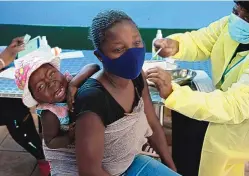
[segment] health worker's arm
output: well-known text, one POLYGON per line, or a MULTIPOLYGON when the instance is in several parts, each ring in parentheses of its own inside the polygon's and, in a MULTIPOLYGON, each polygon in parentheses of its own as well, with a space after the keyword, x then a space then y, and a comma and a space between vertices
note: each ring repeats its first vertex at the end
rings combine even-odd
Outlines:
POLYGON ((210 93, 206 93, 192 90, 189 87, 185 86, 182 87, 178 85, 173 83, 173 91, 165 101, 165 106, 182 114, 191 118, 202 121, 206 121, 215 123, 238 124, 249 118, 249 70, 246 70, 237 83, 234 83, 228 90, 224 92, 220 90, 216 90, 210 93))
POLYGON ((181 34, 174 34, 170 36, 166 38, 170 38, 179 42, 179 50, 172 58, 189 61, 194 61, 205 60, 209 58, 214 45, 228 21, 228 17, 225 17, 221 19, 212 23, 207 27, 202 28, 196 31, 188 32, 181 34))

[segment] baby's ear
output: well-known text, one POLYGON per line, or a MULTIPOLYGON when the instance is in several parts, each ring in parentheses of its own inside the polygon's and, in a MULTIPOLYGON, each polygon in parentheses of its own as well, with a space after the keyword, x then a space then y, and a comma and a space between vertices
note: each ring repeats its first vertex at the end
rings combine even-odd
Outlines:
POLYGON ((102 62, 102 58, 97 50, 96 51, 95 49, 94 54, 98 59, 101 63, 102 62))

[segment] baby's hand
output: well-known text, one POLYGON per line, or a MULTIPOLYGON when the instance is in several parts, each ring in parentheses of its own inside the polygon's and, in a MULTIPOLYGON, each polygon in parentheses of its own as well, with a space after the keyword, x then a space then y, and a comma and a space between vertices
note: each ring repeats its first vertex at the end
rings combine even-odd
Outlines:
POLYGON ((74 108, 73 106, 76 92, 77 92, 78 88, 72 84, 70 82, 68 86, 67 101, 68 107, 71 112, 73 112, 74 108))

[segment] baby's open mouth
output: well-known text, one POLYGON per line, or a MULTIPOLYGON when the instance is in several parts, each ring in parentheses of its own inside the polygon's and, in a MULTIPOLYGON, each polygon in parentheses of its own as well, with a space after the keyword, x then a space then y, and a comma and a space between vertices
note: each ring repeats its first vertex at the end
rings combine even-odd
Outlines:
POLYGON ((63 97, 65 94, 65 88, 61 85, 55 92, 55 96, 58 100, 59 97, 59 99, 63 97))

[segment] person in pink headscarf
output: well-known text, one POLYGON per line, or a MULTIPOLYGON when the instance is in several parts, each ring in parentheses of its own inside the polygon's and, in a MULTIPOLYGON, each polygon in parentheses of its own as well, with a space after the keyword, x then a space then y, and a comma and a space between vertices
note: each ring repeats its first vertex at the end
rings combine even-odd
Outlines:
POLYGON ((60 58, 51 53, 50 57, 34 56, 31 58, 21 60, 17 60, 18 64, 15 64, 16 69, 15 74, 15 80, 19 89, 23 90, 23 94, 22 99, 24 104, 28 107, 32 107, 36 106, 37 113, 41 119, 43 131, 44 143, 43 147, 46 158, 50 163, 51 169, 51 174, 53 175, 53 171, 59 164, 53 164, 59 161, 57 152, 61 152, 65 150, 70 150, 70 146, 73 145, 74 139, 74 123, 71 122, 69 115, 69 110, 73 111, 72 106, 74 100, 74 96, 77 91, 78 87, 82 85, 86 79, 92 75, 100 69, 97 64, 92 64, 86 65, 74 78, 68 73, 63 74, 59 71, 60 65, 60 58))

